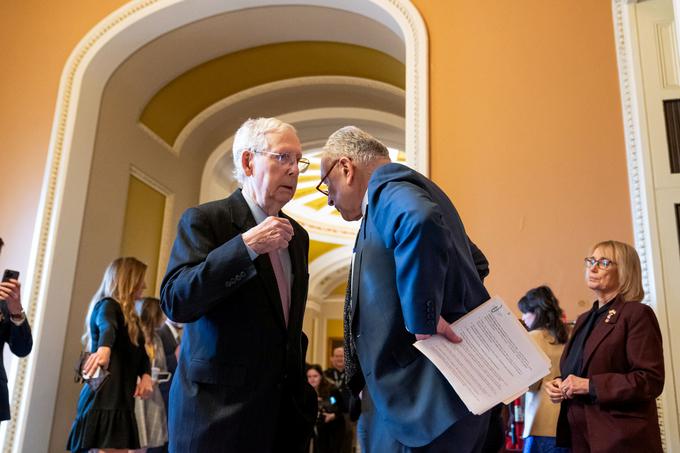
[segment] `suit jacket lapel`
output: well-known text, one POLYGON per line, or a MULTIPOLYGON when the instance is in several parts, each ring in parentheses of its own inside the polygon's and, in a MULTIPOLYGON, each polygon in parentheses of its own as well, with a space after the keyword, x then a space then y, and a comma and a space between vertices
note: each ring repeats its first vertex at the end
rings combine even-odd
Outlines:
POLYGON ((605 313, 604 318, 597 321, 589 337, 586 341, 583 352, 583 370, 587 370, 589 362, 594 352, 613 329, 617 321, 624 302, 617 296, 617 299, 613 302, 611 307, 607 313, 605 313))
MULTIPOLYGON (((254 260, 254 264, 261 281, 267 293, 269 301, 280 322, 281 327, 285 329, 285 323, 282 305, 275 274, 268 255, 260 255, 254 260)), ((235 203, 231 205, 232 223, 239 231, 244 232, 256 226, 257 225, 248 205, 239 189, 233 194, 235 203)))

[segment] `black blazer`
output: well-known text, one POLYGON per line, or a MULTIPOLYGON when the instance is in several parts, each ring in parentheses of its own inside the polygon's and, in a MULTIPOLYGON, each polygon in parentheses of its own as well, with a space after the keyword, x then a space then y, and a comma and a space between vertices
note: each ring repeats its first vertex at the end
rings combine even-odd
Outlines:
POLYGON ((27 319, 19 326, 15 325, 9 318, 9 310, 5 301, 0 301, 0 310, 1 314, 0 327, 0 421, 10 419, 10 409, 7 380, 8 381, 4 365, 3 356, 4 344, 8 344, 12 353, 19 357, 24 357, 30 353, 32 348, 32 338, 30 326, 27 319))
POLYGON ((182 216, 161 291, 162 306, 168 318, 185 324, 178 367, 170 392, 169 424, 170 450, 177 452, 303 451, 313 428, 316 411, 316 395, 306 381, 304 363, 307 341, 301 331, 308 289, 308 234, 298 223, 281 213, 279 215, 289 219, 294 229, 294 236, 289 245, 293 278, 288 328, 285 324, 278 288, 269 257, 264 254, 251 261, 240 234, 257 225, 240 189, 227 198, 188 209, 182 216))

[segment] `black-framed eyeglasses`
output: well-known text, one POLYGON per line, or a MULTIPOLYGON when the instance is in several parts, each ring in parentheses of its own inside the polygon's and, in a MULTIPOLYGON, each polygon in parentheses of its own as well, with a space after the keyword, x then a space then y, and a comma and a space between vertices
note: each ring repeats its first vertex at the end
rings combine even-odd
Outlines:
POLYGON ((290 166, 297 165, 300 173, 304 173, 308 168, 310 164, 309 160, 305 158, 297 158, 291 154, 287 153, 280 153, 269 151, 257 151, 257 150, 253 153, 260 154, 266 154, 272 156, 278 163, 282 165, 286 165, 290 166))
POLYGON ((606 258, 595 259, 594 257, 587 257, 583 259, 585 266, 589 269, 597 265, 599 269, 606 270, 613 264, 617 264, 615 262, 606 258))
POLYGON ((324 196, 328 197, 329 195, 329 189, 326 182, 325 182, 327 178, 333 169, 335 165, 339 162, 339 158, 338 160, 335 160, 329 168, 327 172, 322 177, 319 183, 316 187, 316 190, 323 194, 324 196))

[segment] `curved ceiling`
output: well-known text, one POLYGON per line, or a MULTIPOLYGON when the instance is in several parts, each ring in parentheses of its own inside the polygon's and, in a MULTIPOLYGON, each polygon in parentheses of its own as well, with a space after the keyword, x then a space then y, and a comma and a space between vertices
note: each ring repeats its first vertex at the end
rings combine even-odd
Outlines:
POLYGON ((183 128, 199 113, 220 100, 253 87, 290 78, 313 76, 349 76, 381 82, 404 89, 405 66, 393 57, 370 48, 342 43, 320 42, 288 42, 256 47, 229 54, 199 65, 175 79, 158 91, 145 107, 139 121, 171 147, 183 128))
MULTIPOLYGON (((361 15, 330 8, 303 6, 282 6, 245 9, 204 19, 169 32, 141 48, 126 60, 111 77, 118 95, 112 94, 120 122, 111 117, 110 125, 133 120, 177 155, 181 154, 197 162, 205 162, 203 181, 212 181, 224 193, 224 183, 231 181, 229 150, 224 147, 237 128, 246 118, 254 116, 276 116, 297 126, 306 153, 321 146, 330 133, 339 127, 352 123, 373 133, 394 148, 404 149, 404 44, 401 37, 385 25, 361 15), (135 110, 134 118, 126 115, 135 110)), ((312 191, 318 177, 318 163, 300 181, 300 192, 287 211, 295 210, 294 216, 316 224, 310 259, 329 264, 323 272, 310 276, 310 296, 320 300, 340 293, 346 277, 348 258, 343 256, 357 226, 345 223, 312 191)))

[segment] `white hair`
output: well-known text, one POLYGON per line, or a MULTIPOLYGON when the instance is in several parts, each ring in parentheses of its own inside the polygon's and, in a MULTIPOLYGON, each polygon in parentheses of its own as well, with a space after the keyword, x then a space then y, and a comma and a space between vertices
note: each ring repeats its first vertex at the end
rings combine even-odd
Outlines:
POLYGON ((234 175, 241 186, 244 183, 245 177, 241 161, 243 151, 260 152, 268 150, 269 146, 266 134, 279 132, 290 131, 297 134, 296 129, 290 124, 281 121, 275 118, 264 118, 260 117, 255 119, 250 118, 241 125, 235 134, 232 149, 234 168, 234 175))
POLYGON ((389 158, 389 152, 386 146, 374 137, 355 126, 346 126, 331 134, 323 148, 323 157, 338 158, 344 156, 350 157, 355 162, 359 164, 365 164, 376 159, 389 158))

